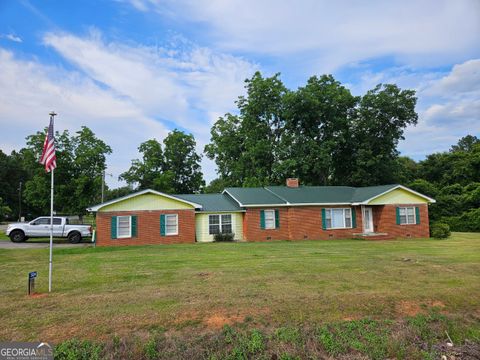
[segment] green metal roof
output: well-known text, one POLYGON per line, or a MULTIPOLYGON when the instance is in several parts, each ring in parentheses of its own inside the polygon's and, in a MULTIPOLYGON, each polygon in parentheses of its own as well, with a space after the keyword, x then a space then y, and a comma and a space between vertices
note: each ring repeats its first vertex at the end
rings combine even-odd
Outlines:
POLYGON ((272 186, 266 188, 271 191, 289 203, 293 204, 330 203, 350 203, 355 190, 355 188, 344 186, 299 186, 298 188, 294 188, 283 186, 272 186))
MULTIPOLYGON (((197 211, 208 212, 237 212, 244 211, 243 207, 256 206, 292 206, 306 204, 312 205, 329 204, 352 204, 365 203, 371 199, 397 187, 408 190, 410 189, 394 184, 392 185, 386 185, 365 187, 331 186, 300 186, 297 188, 282 186, 273 186, 258 188, 244 188, 234 187, 226 188, 223 194, 196 194, 168 195, 152 190, 145 190, 89 208, 88 211, 98 211, 101 207, 136 196, 148 193, 151 193, 187 202, 195 207, 197 211)), ((416 194, 424 197, 429 201, 435 202, 436 201, 423 195, 416 193, 416 194)))
POLYGON ((269 191, 265 188, 251 188, 229 187, 224 190, 235 199, 239 201, 243 205, 247 206, 250 205, 261 205, 265 204, 269 205, 274 204, 287 204, 287 202, 278 196, 269 191))
POLYGON ((385 185, 365 187, 361 187, 355 188, 355 190, 354 194, 352 198, 352 202, 362 202, 367 200, 370 199, 398 186, 400 185, 396 184, 392 184, 390 185, 385 185))
POLYGON ((180 195, 175 195, 176 197, 192 202, 202 205, 202 208, 197 210, 204 212, 223 211, 229 211, 233 212, 238 211, 244 211, 238 205, 232 198, 225 194, 184 194, 180 195))
POLYGON ((297 188, 282 186, 271 186, 263 188, 227 188, 224 190, 240 203, 241 206, 272 205, 323 204, 348 204, 366 201, 387 191, 394 188, 399 185, 384 185, 380 186, 362 187, 358 188, 346 186, 300 186, 297 188))

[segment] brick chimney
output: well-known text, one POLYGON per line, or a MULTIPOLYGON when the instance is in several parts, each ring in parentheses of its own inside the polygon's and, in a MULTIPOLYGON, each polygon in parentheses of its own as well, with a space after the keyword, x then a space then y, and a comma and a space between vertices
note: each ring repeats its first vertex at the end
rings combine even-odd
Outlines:
POLYGON ((286 181, 286 186, 292 188, 298 188, 299 186, 299 182, 298 178, 287 178, 286 181))

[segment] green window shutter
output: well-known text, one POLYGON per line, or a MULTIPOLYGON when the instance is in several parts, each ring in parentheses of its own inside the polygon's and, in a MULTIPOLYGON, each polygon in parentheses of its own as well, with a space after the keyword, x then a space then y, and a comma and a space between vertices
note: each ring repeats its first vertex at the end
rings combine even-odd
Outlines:
POLYGON ((322 223, 322 229, 325 230, 326 230, 326 213, 325 208, 323 208, 321 209, 322 223))
POLYGON ((420 224, 420 211, 419 207, 415 207, 416 219, 416 224, 420 224))
POLYGON ((396 207, 396 224, 399 225, 400 225, 400 208, 398 207, 396 207))
POLYGON ((112 216, 111 219, 111 239, 116 239, 117 237, 117 216, 112 216))
POLYGON ((165 215, 163 214, 161 215, 160 216, 160 234, 161 236, 165 236, 166 232, 165 219, 165 215))
POLYGON ((357 227, 356 222, 356 210, 355 208, 351 208, 352 222, 352 228, 356 228, 357 227))
POLYGON ((135 216, 131 216, 131 237, 137 237, 137 216, 133 215, 135 216))
POLYGON ((260 225, 261 229, 265 229, 265 214, 264 210, 261 210, 260 213, 260 225))
POLYGON ((279 210, 277 210, 279 209, 275 210, 275 228, 280 228, 279 210))

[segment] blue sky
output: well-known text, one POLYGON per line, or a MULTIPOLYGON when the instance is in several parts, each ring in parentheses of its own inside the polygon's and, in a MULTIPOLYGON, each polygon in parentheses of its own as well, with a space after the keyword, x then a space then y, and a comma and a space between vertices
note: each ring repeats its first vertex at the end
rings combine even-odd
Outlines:
MULTIPOLYGON (((397 83, 401 88, 417 89, 419 125, 407 129, 399 148, 402 154, 418 160, 433 152, 446 150, 461 137, 467 134, 480 135, 480 2, 476 0, 327 1, 317 0, 280 1, 262 0, 214 0, 208 1, 128 0, 66 1, 2 0, 0 4, 0 130, 0 149, 7 153, 25 146, 25 137, 46 127, 51 109, 59 113, 55 129, 75 131, 85 124, 114 149, 108 159, 108 183, 112 186, 120 185, 117 176, 129 167, 131 160, 138 157, 137 146, 144 141, 156 137, 160 142, 171 129, 178 128, 194 134, 200 153, 209 139, 210 127, 219 116, 235 110, 234 100, 244 93, 243 81, 259 69, 265 76, 280 72, 282 80, 291 89, 304 85, 310 76, 331 73, 358 96, 379 83, 397 83)), ((207 181, 215 177, 215 164, 205 158, 201 163, 207 181)))

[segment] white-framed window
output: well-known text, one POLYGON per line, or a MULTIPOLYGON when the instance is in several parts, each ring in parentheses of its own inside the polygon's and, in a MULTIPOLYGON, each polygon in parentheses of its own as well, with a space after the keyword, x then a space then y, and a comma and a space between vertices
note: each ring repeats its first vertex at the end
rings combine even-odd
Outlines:
POLYGON ((118 216, 117 219, 117 238, 130 238, 131 236, 131 216, 118 216))
POLYGON ((176 214, 166 214, 165 217, 165 235, 169 236, 170 235, 178 235, 178 215, 176 214))
POLYGON ((232 233, 232 215, 230 214, 210 214, 209 217, 209 235, 213 235, 221 233, 232 233))
POLYGON ((405 225, 416 224, 416 220, 415 207, 399 207, 399 211, 400 225, 405 225))
POLYGON ((265 229, 274 229, 276 228, 275 223, 275 210, 264 210, 265 220, 265 229))
POLYGON ((333 229, 352 228, 352 217, 351 208, 333 208, 329 209, 325 209, 325 215, 326 219, 325 223, 327 229, 333 229))

